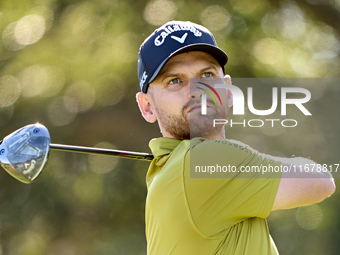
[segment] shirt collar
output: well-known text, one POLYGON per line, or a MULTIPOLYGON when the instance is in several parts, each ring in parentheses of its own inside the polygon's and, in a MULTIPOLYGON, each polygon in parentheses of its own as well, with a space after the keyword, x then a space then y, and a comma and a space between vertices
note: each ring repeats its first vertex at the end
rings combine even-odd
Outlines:
POLYGON ((149 142, 149 146, 151 150, 154 157, 157 157, 171 153, 182 141, 182 140, 175 139, 173 138, 162 137, 160 138, 153 139, 149 142))
POLYGON ((160 138, 153 139, 149 142, 149 146, 155 158, 155 163, 157 166, 161 166, 167 161, 168 157, 169 154, 183 141, 181 140, 176 139, 172 138, 162 137, 160 138))

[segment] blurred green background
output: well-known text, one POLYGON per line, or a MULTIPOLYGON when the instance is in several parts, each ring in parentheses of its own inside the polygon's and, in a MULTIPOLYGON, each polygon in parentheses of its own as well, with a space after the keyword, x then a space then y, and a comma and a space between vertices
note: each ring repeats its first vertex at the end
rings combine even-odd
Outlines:
MULTIPOLYGON (((257 1, 247 0, 219 1, 147 0, 95 0, 91 1, 73 0, 0 0, 0 138, 25 125, 37 122, 44 124, 50 131, 52 142, 67 144, 149 152, 148 143, 150 139, 160 136, 157 124, 152 125, 145 122, 139 112, 134 96, 139 90, 136 68, 139 46, 147 36, 159 26, 172 19, 192 21, 204 25, 213 32, 219 45, 230 56, 226 70, 232 77, 249 78, 261 77, 288 78, 338 78, 340 74, 339 54, 340 50, 340 0, 257 1)), ((144 205, 146 193, 145 180, 148 163, 126 159, 51 151, 47 167, 36 182, 30 185, 19 183, 4 171, 0 171, 0 254, 16 255, 133 254, 146 255, 146 242, 144 232, 144 205)), ((330 90, 322 84, 314 90, 319 95, 313 107, 316 116, 294 130, 274 132, 266 130, 232 129, 227 136, 247 143, 261 151, 278 155, 311 157, 320 163, 339 163, 339 117, 339 88, 335 85, 330 90)), ((339 254, 340 242, 339 191, 321 204, 285 211, 273 212, 269 218, 270 230, 281 254, 289 255, 302 254, 316 255, 339 254)))

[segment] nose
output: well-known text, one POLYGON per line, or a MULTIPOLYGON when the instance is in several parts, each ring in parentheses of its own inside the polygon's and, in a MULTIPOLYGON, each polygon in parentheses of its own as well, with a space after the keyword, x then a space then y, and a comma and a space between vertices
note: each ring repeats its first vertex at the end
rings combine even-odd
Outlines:
POLYGON ((197 99, 201 98, 202 94, 202 90, 199 89, 196 83, 197 82, 191 81, 189 82, 188 91, 189 89, 188 94, 188 99, 191 100, 197 99))

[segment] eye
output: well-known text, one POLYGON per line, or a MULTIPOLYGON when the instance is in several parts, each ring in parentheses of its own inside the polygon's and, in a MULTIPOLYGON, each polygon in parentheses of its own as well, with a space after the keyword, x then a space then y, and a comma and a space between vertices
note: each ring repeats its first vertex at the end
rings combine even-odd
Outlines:
POLYGON ((180 80, 177 78, 173 79, 169 82, 170 85, 171 83, 171 85, 180 83, 180 80))
POLYGON ((166 81, 164 85, 166 85, 163 87, 169 90, 179 90, 186 84, 185 80, 181 79, 183 78, 177 77, 178 78, 171 77, 173 78, 169 78, 168 81, 166 81))
POLYGON ((206 78, 213 77, 213 73, 211 72, 204 72, 202 76, 204 78, 206 78))

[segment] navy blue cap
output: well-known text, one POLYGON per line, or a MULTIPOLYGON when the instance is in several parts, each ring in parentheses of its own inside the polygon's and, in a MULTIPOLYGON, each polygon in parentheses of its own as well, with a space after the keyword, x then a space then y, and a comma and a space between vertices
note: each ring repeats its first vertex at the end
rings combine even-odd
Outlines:
POLYGON ((139 51, 138 70, 138 75, 140 83, 141 91, 145 93, 147 92, 148 86, 152 81, 154 81, 164 65, 168 62, 170 58, 181 53, 191 51, 202 51, 210 54, 216 59, 223 69, 228 60, 227 54, 218 47, 212 33, 206 28, 200 25, 187 21, 186 22, 180 21, 170 21, 154 31, 142 44, 139 51))

